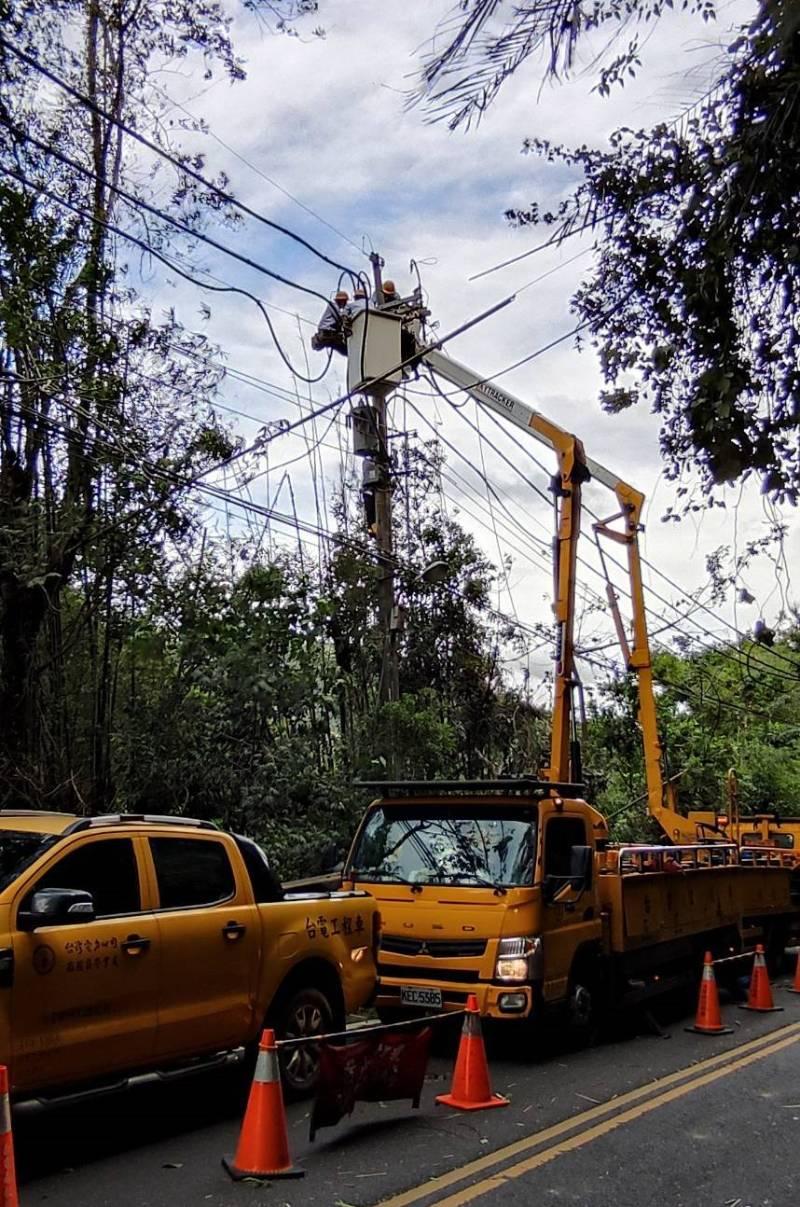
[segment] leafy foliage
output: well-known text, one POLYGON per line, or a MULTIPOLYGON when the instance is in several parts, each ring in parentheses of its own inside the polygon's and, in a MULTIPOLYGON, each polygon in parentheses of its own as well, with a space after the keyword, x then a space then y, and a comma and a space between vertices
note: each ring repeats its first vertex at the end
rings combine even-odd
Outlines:
POLYGON ((168 180, 158 164, 144 165, 131 154, 120 121, 145 129, 163 146, 168 135, 160 119, 165 101, 151 81, 155 70, 187 58, 200 59, 207 79, 216 71, 236 80, 243 74, 229 38, 230 19, 215 0, 164 5, 158 0, 7 0, 3 7, 0 166, 0 733, 0 779, 6 791, 92 809, 114 798, 109 735, 120 647, 161 560, 179 555, 193 540, 194 516, 185 485, 232 453, 231 439, 209 407, 219 374, 209 365, 206 342, 184 330, 172 314, 157 322, 136 295, 125 243, 118 248, 107 224, 116 217, 157 246, 163 235, 144 227, 135 199, 160 193, 163 206, 200 229, 206 216, 226 220, 216 201, 179 169, 168 180), (9 46, 28 52, 88 98, 83 105, 44 85, 38 72, 13 54, 9 46), (83 659, 82 690, 92 705, 73 713, 67 706, 70 659, 78 650, 83 659), (123 183, 132 200, 123 206, 116 189, 123 183))
MULTIPOLYGON (((679 803, 685 809, 724 810, 728 804, 725 785, 729 770, 736 774, 742 813, 764 811, 800 817, 800 674, 792 674, 790 660, 796 651, 798 630, 795 623, 771 649, 745 641, 733 657, 730 650, 711 650, 683 655, 661 653, 656 656, 659 719, 668 777, 674 777, 679 803)), ((587 761, 599 804, 613 820, 614 835, 622 839, 640 838, 649 831, 656 838, 657 832, 646 817, 644 769, 640 736, 636 724, 636 691, 632 679, 613 676, 602 685, 592 707, 588 729, 587 761)))
MULTIPOLYGON (((451 14, 439 25, 425 55, 416 91, 410 96, 410 103, 423 103, 433 120, 447 120, 451 130, 477 122, 497 96, 504 82, 529 60, 544 60, 545 75, 558 80, 574 68, 578 44, 587 35, 596 31, 609 31, 609 45, 615 45, 621 34, 635 27, 627 47, 613 58, 601 61, 598 90, 605 93, 639 63, 640 29, 673 7, 673 0, 538 0, 521 6, 504 0, 460 0, 451 14)), ((700 15, 705 22, 715 18, 715 0, 682 0, 680 7, 700 15)))

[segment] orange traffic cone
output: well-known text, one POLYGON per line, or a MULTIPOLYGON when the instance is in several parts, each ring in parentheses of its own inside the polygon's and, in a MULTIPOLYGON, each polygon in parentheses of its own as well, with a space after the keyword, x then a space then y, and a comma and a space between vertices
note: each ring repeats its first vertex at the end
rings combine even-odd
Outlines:
POLYGON ((0 1065, 0 1207, 18 1207, 18 1199, 9 1095, 9 1082, 7 1066, 0 1065))
POLYGON ((263 1033, 260 1041, 254 1077, 235 1156, 231 1163, 224 1157, 222 1163, 229 1174, 235 1181, 250 1177, 273 1179, 303 1176, 305 1171, 292 1165, 289 1153, 286 1118, 281 1088, 279 1067, 274 1031, 267 1028, 263 1033))
POLYGON ((747 1002, 739 1008, 760 1012, 782 1011, 782 1007, 774 1005, 770 983, 764 955, 764 948, 760 943, 756 948, 753 969, 749 989, 747 1002))
POLYGON ((798 955, 793 983, 791 987, 788 987, 788 991, 793 993, 800 994, 800 951, 798 955))
POLYGON ((508 1099, 491 1092, 488 1065, 482 1036, 477 998, 474 994, 469 994, 453 1078, 451 1093, 436 1096, 436 1102, 463 1110, 477 1110, 509 1105, 508 1099))
POLYGON ((730 1034, 733 1029, 722 1024, 718 992, 714 971, 712 953, 706 952, 701 980, 696 1018, 693 1026, 685 1028, 687 1031, 710 1035, 730 1034))

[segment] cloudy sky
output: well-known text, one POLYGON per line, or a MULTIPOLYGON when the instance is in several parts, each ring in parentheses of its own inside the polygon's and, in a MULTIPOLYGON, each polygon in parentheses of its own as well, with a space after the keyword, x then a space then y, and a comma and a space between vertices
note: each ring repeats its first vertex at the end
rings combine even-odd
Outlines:
MULTIPOLYGON (((723 5, 716 27, 671 12, 649 33, 640 78, 606 101, 595 96, 588 69, 566 84, 544 87, 533 65, 509 82, 479 128, 454 134, 403 105, 422 47, 451 5, 441 0, 412 0, 404 5, 373 0, 319 0, 325 38, 276 36, 238 8, 234 28, 237 48, 246 61, 247 81, 206 83, 194 70, 164 73, 160 84, 176 103, 172 118, 202 117, 210 133, 180 136, 184 146, 203 148, 210 169, 227 171, 236 194, 256 210, 300 233, 333 258, 357 269, 369 269, 364 251, 377 249, 401 289, 410 288, 409 260, 418 261, 434 318, 448 331, 515 291, 514 303, 446 346, 448 353, 482 375, 492 375, 572 328, 570 296, 591 263, 591 243, 574 239, 471 283, 469 276, 533 247, 546 236, 534 230, 512 230, 503 219, 504 208, 536 200, 545 209, 571 190, 568 171, 520 153, 525 136, 601 146, 612 128, 675 118, 702 93, 736 23, 745 20, 752 6, 739 0, 723 5)), ((705 556, 723 544, 735 551, 765 533, 769 519, 756 487, 730 491, 727 511, 703 511, 677 525, 660 522, 675 493, 660 471, 656 421, 642 409, 614 418, 601 413, 597 399, 601 381, 591 348, 578 353, 572 339, 497 381, 581 437, 588 453, 647 493, 646 557, 689 592, 706 583, 705 556)), ((493 451, 484 447, 485 469, 506 510, 493 501, 493 525, 485 486, 469 464, 483 469, 477 436, 445 401, 408 396, 424 415, 464 456, 449 452, 444 487, 448 508, 477 538, 490 559, 511 556, 511 572, 500 581, 494 606, 525 621, 548 619, 550 580, 539 541, 549 539, 551 515, 532 489, 493 451)), ((256 307, 243 298, 210 296, 156 271, 150 285, 156 305, 173 305, 182 319, 219 343, 234 374, 223 386, 223 402, 253 418, 229 415, 248 441, 267 420, 298 417, 298 409, 343 391, 342 360, 313 388, 295 382, 279 359, 256 307), (211 305, 211 319, 200 319, 203 304, 211 305)), ((342 420, 276 440, 251 495, 278 508, 304 517, 328 525, 324 507, 340 474, 349 439, 342 420), (319 447, 307 457, 308 444, 322 437, 319 447)), ((282 340, 294 363, 320 365, 307 343, 321 307, 314 298, 279 285, 223 256, 210 254, 201 261, 219 279, 249 288, 270 306, 282 340)), ((328 295, 338 284, 334 270, 257 223, 249 222, 220 237, 260 262, 328 295)), ((743 575, 756 603, 721 609, 725 618, 748 630, 761 613, 771 620, 792 597, 785 573, 763 558, 743 575)), ((484 418, 481 425, 491 440, 542 487, 547 480, 507 437, 484 418)), ((395 399, 394 424, 431 436, 427 423, 395 399)), ((800 553, 800 532, 789 512, 788 563, 800 553)), ((730 638, 721 621, 701 611, 694 614, 703 628, 730 638)), ((681 601, 680 594, 652 573, 649 585, 667 600, 681 601)), ((607 628, 594 615, 584 621, 583 639, 596 640, 607 628)), ((593 486, 588 499, 601 512, 612 507, 593 486)), ((666 604, 652 597, 652 608, 667 621, 676 619, 666 604)), ((546 666, 546 650, 530 657, 534 676, 546 666)), ((602 591, 600 579, 587 571, 585 587, 602 591)), ((290 536, 276 524, 271 538, 279 544, 290 536)), ((532 452, 550 468, 547 451, 532 444, 532 452)), ((474 421, 473 403, 463 412, 474 421)), ((587 539, 584 554, 595 561, 587 539)))

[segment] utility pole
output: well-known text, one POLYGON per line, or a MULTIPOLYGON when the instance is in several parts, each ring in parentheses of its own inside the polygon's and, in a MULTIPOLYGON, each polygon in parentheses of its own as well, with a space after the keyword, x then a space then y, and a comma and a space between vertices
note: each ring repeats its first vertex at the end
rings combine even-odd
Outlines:
MULTIPOLYGON (((377 557, 380 571, 379 590, 379 618, 383 641, 379 698, 382 703, 399 699, 399 672, 397 642, 392 517, 392 491, 387 422, 387 396, 392 387, 381 382, 370 386, 368 393, 374 407, 378 450, 376 461, 380 474, 375 490, 375 501, 377 557)), ((382 259, 375 251, 370 254, 375 290, 375 302, 378 306, 383 302, 382 259)))

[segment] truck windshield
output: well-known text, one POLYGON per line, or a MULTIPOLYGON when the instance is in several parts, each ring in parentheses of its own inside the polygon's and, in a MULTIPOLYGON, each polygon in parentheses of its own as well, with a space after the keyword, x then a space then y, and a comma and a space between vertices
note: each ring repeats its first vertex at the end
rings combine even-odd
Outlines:
POLYGON ((481 885, 496 887, 510 887, 532 885, 536 844, 536 810, 529 807, 512 808, 425 806, 375 808, 368 818, 352 858, 349 874, 355 880, 383 883, 481 885))
POLYGON ((21 871, 58 839, 58 835, 45 834, 28 831, 20 831, 0 829, 0 890, 10 884, 21 871))

